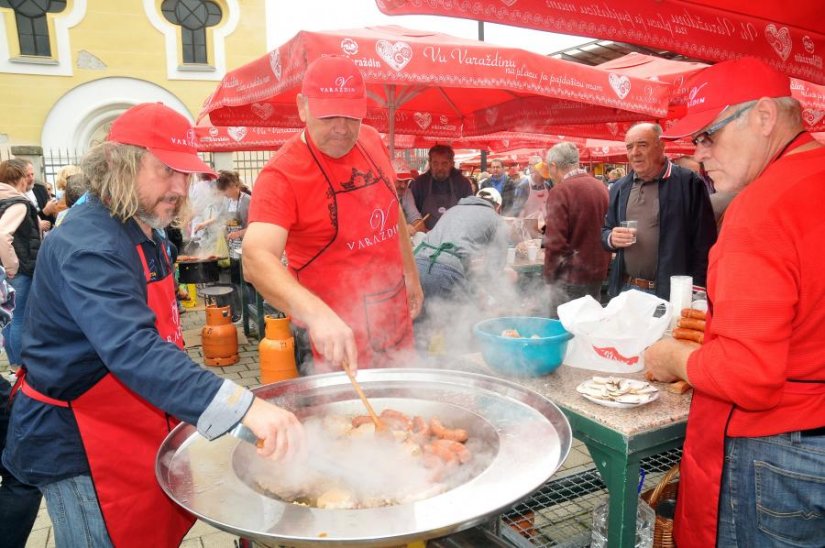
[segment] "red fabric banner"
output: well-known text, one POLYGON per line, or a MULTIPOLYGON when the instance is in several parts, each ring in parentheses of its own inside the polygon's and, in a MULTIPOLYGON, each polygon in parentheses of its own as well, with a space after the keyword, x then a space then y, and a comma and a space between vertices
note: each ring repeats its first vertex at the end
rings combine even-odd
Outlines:
POLYGON ((821 1, 770 2, 747 0, 612 0, 608 3, 582 0, 376 0, 379 10, 390 15, 419 14, 440 15, 484 21, 574 35, 613 40, 676 52, 697 59, 714 62, 750 55, 762 59, 788 75, 819 84, 825 84, 823 61, 825 54, 825 19, 822 15, 823 6, 821 1))

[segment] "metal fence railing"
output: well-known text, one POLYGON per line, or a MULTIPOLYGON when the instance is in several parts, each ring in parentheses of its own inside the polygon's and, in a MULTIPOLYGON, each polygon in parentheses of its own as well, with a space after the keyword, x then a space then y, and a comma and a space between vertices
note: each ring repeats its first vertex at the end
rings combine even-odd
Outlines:
POLYGON ((50 183, 54 185, 58 174, 62 168, 68 165, 78 165, 85 151, 68 149, 50 149, 44 151, 42 167, 41 180, 50 183))
POLYGON ((261 171, 274 153, 274 151, 237 151, 233 153, 233 165, 235 170, 239 173, 241 181, 247 185, 250 189, 253 188, 256 179, 261 171))

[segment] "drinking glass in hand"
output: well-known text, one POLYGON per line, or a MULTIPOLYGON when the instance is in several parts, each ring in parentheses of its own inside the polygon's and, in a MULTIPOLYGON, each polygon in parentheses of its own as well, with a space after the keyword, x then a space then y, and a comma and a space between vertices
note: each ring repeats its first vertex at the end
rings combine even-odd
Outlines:
POLYGON ((629 229, 632 234, 632 239, 631 244, 636 244, 636 235, 638 224, 637 220, 627 220, 621 222, 621 227, 629 229))

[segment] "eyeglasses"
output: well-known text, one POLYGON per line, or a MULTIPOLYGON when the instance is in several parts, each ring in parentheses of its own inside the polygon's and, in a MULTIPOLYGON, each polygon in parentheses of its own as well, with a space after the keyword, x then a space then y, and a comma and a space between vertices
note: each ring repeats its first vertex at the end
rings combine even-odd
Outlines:
POLYGON ((706 130, 698 134, 692 138, 692 143, 697 147, 701 146, 706 147, 710 147, 714 143, 712 136, 734 120, 738 118, 754 105, 752 104, 742 108, 733 114, 708 127, 706 130))

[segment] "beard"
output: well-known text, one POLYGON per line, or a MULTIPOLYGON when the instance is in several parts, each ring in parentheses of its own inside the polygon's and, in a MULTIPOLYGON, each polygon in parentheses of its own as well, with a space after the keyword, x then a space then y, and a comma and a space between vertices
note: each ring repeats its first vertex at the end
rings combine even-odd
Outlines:
POLYGON ((142 200, 135 216, 139 221, 154 229, 162 230, 170 224, 177 216, 183 204, 183 198, 174 197, 165 197, 158 200, 153 204, 148 205, 142 200), (171 203, 175 203, 174 209, 169 214, 160 214, 155 212, 156 208, 161 204, 166 203, 171 203))

